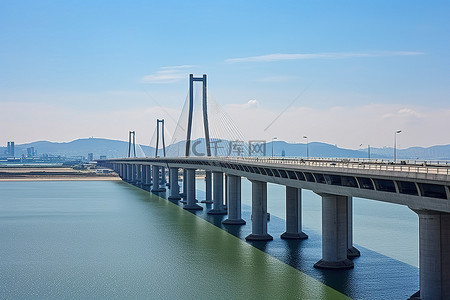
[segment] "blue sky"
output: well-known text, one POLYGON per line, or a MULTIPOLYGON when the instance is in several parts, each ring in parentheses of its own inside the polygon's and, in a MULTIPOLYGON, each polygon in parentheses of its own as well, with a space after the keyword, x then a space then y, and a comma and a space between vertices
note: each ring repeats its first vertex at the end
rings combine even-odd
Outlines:
POLYGON ((0 1, 0 103, 4 117, 1 122, 0 145, 11 139, 19 143, 37 140, 67 141, 77 138, 92 136, 126 140, 128 130, 136 130, 141 143, 147 144, 152 134, 156 117, 166 117, 169 130, 174 127, 170 120, 177 119, 186 96, 188 74, 208 74, 210 92, 241 128, 245 128, 250 138, 269 139, 274 136, 293 142, 302 142, 302 135, 308 135, 312 141, 321 141, 357 149, 361 143, 380 147, 391 146, 394 131, 401 128, 400 147, 450 144, 450 121, 450 23, 448 15, 450 3, 444 1, 276 1, 103 1, 0 1), (268 131, 263 129, 293 102, 286 113, 268 131))

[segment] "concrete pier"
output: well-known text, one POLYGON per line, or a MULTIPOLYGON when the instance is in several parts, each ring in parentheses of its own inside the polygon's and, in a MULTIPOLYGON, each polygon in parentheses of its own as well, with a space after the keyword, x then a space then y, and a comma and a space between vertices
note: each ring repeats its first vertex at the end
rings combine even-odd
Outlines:
POLYGON ((263 241, 273 240, 273 237, 267 233, 267 182, 252 180, 252 233, 246 237, 246 240, 263 241))
POLYGON ((161 175, 160 180, 160 187, 165 189, 166 187, 167 180, 166 177, 166 168, 164 167, 160 167, 160 171, 161 175))
POLYGON ((126 166, 127 170, 126 181, 130 183, 132 180, 132 165, 128 164, 126 166))
POLYGON ((344 269, 353 268, 353 262, 347 258, 348 240, 348 228, 347 224, 348 220, 348 197, 344 196, 328 194, 319 194, 322 198, 322 259, 313 265, 315 268, 334 269, 344 269))
POLYGON ((137 185, 141 185, 142 183, 142 166, 140 165, 136 165, 136 183, 137 185))
POLYGON ((286 186, 286 231, 281 236, 281 238, 286 239, 306 239, 309 237, 304 233, 302 231, 302 189, 286 186))
POLYGON ((182 193, 180 193, 180 197, 184 200, 180 201, 180 202, 185 204, 186 203, 187 191, 187 169, 183 169, 182 178, 182 193))
POLYGON ((136 184, 137 180, 137 165, 133 164, 132 167, 132 184, 136 184))
POLYGON ((146 180, 147 176, 147 172, 146 174, 145 169, 146 166, 145 165, 141 165, 141 179, 140 181, 142 186, 144 186, 146 181, 148 180, 146 180))
POLYGON ((186 203, 183 208, 187 210, 201 210, 204 208, 196 204, 195 195, 195 169, 185 169, 186 173, 186 177, 185 179, 186 181, 182 184, 186 184, 186 203))
POLYGON ((222 222, 223 224, 234 225, 243 225, 247 222, 241 218, 241 177, 233 175, 227 175, 228 179, 228 186, 226 190, 226 194, 228 195, 228 204, 227 208, 228 214, 228 218, 222 222))
POLYGON ((169 168, 169 184, 170 194, 168 198, 170 200, 180 200, 181 198, 179 193, 178 176, 178 168, 169 168))
POLYGON ((347 236, 348 240, 347 247, 347 256, 348 258, 353 257, 359 257, 360 255, 360 251, 356 248, 353 245, 353 198, 351 197, 347 197, 347 236))
POLYGON ((127 182, 128 180, 128 168, 126 164, 122 164, 122 177, 123 181, 127 182))
POLYGON ((149 190, 151 185, 151 167, 148 165, 143 165, 142 168, 143 179, 142 180, 143 184, 142 185, 145 190, 149 190))
POLYGON ((154 192, 161 192, 165 191, 165 188, 161 188, 160 185, 160 176, 159 172, 160 170, 158 166, 152 166, 152 183, 153 183, 151 191, 154 192))
POLYGON ((412 209, 419 215, 419 265, 420 291, 410 298, 412 299, 450 299, 450 213, 440 212, 429 210, 424 210, 412 209))
POLYGON ((203 203, 209 204, 213 203, 212 198, 212 172, 210 171, 206 171, 205 174, 205 193, 206 195, 205 200, 201 201, 203 203))
POLYGON ((224 200, 223 207, 226 211, 227 210, 228 200, 228 192, 227 194, 228 188, 228 176, 225 176, 225 183, 224 190, 226 191, 224 196, 224 200))
POLYGON ((227 212, 223 206, 223 197, 224 191, 223 180, 223 172, 213 172, 213 209, 212 209, 207 213, 210 214, 219 215, 228 213, 227 212))

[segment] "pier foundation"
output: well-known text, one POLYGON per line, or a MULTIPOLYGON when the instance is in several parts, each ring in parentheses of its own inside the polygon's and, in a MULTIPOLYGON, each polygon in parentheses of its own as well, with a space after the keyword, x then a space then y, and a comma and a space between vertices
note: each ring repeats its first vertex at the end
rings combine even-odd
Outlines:
POLYGON ((186 181, 182 185, 186 184, 186 203, 183 208, 187 210, 201 210, 204 208, 196 204, 195 193, 195 169, 185 169, 186 173, 186 177, 185 179, 186 181))
POLYGON ((222 222, 223 224, 234 225, 243 225, 247 222, 241 218, 241 177, 233 175, 226 175, 228 178, 228 186, 226 192, 228 196, 228 204, 227 208, 228 214, 228 218, 222 222))
POLYGON ((353 245, 353 198, 351 197, 347 197, 347 236, 348 240, 347 247, 347 257, 359 257, 360 255, 360 251, 356 248, 353 245))
POLYGON ((153 183, 152 187, 151 192, 161 192, 165 191, 165 188, 161 188, 160 185, 160 167, 158 166, 153 165, 152 168, 152 183, 153 183))
POLYGON ((179 193, 178 176, 178 168, 172 168, 169 168, 169 184, 170 194, 168 198, 170 200, 180 200, 181 198, 179 193))
POLYGON ((228 212, 224 209, 223 204, 223 197, 224 191, 223 180, 223 172, 214 172, 212 173, 213 177, 213 209, 207 212, 209 213, 207 214, 221 215, 225 214, 228 212))
POLYGON ((260 241, 264 241, 273 240, 273 237, 267 233, 267 182, 257 181, 252 180, 252 233, 246 237, 246 240, 260 241))
POLYGON ((412 209, 419 215, 419 268, 420 288, 419 292, 413 295, 410 299, 450 299, 450 213, 440 212, 430 210, 412 209))
POLYGON ((353 268, 353 262, 347 258, 348 240, 348 228, 347 224, 348 220, 348 207, 348 197, 344 196, 328 194, 319 194, 322 198, 322 259, 313 265, 315 268, 334 269, 344 269, 353 268))
POLYGON ((281 236, 281 238, 286 239, 307 239, 308 237, 302 230, 302 195, 302 189, 286 186, 286 231, 281 236))
POLYGON ((212 172, 210 171, 206 171, 205 174, 205 200, 201 201, 203 203, 209 204, 213 203, 212 198, 212 172))

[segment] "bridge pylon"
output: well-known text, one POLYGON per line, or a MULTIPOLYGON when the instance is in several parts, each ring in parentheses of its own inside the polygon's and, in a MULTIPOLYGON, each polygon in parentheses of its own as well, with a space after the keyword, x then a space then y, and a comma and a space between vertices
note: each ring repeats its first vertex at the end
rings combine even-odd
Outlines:
POLYGON ((157 134, 155 150, 155 158, 159 157, 158 155, 159 147, 159 143, 160 137, 161 135, 161 139, 163 148, 162 147, 163 153, 163 157, 166 157, 166 151, 164 134, 165 130, 164 129, 164 119, 157 119, 157 129, 156 127, 157 134), (160 128, 160 126, 161 127, 161 131, 160 128), (161 123, 161 126, 160 125, 161 123))
POLYGON ((203 121, 205 137, 206 151, 206 156, 211 156, 210 142, 209 129, 207 109, 207 75, 205 74, 201 77, 194 77, 192 73, 189 76, 189 98, 188 117, 188 121, 186 141, 185 155, 186 157, 190 155, 191 138, 192 130, 193 115, 194 103, 194 82, 199 81, 197 82, 202 82, 202 105, 203 121))
POLYGON ((128 151, 128 158, 132 157, 131 154, 131 150, 133 150, 133 157, 137 157, 136 154, 135 134, 135 131, 129 131, 128 151))

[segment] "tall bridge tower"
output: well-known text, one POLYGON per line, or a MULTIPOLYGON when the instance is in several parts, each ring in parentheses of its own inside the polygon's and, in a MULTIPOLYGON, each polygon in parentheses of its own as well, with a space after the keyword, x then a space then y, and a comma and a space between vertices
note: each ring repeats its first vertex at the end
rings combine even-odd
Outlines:
POLYGON ((203 121, 205 136, 206 152, 207 156, 211 156, 210 142, 208 121, 207 108, 207 75, 205 74, 201 77, 194 77, 192 73, 189 76, 189 98, 188 119, 187 134, 186 141, 185 156, 189 156, 190 152, 191 140, 192 125, 193 119, 192 120, 193 115, 194 101, 194 82, 198 81, 202 83, 203 88, 202 91, 203 96, 202 99, 202 103, 203 121))
POLYGON ((157 119, 157 126, 156 130, 157 136, 156 140, 155 153, 155 158, 160 157, 158 156, 159 144, 160 137, 161 135, 161 139, 163 148, 163 157, 166 157, 165 139, 164 136, 164 119, 157 119), (159 128, 161 127, 161 129, 159 128), (161 126, 160 125, 161 123, 161 126))
POLYGON ((137 157, 136 154, 135 134, 135 131, 129 131, 129 135, 128 150, 128 156, 129 158, 132 157, 131 154, 131 150, 133 150, 133 157, 137 157))

